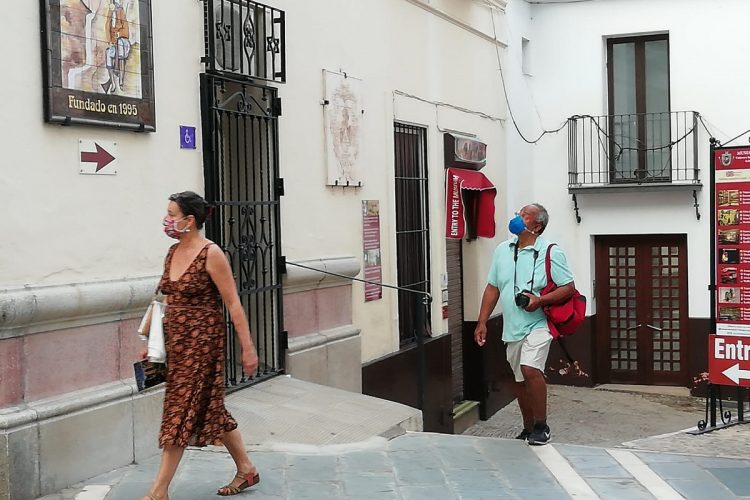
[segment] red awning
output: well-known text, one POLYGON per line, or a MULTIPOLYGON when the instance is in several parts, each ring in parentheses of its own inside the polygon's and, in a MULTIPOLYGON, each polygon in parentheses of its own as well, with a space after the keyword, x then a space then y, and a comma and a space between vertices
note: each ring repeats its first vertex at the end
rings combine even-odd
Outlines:
POLYGON ((465 236, 467 224, 469 228, 469 237, 484 237, 491 238, 495 236, 494 208, 494 199, 496 195, 496 189, 490 180, 483 174, 477 171, 454 168, 448 168, 446 172, 446 238, 461 239, 465 236))

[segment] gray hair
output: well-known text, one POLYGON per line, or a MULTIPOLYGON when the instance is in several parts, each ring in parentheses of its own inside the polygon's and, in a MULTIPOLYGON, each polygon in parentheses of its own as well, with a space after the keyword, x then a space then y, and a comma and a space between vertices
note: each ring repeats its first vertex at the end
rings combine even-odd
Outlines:
POLYGON ((531 206, 534 206, 538 211, 535 220, 538 223, 542 226, 539 234, 543 233, 547 226, 549 221, 549 215, 545 207, 538 203, 532 203, 531 206))

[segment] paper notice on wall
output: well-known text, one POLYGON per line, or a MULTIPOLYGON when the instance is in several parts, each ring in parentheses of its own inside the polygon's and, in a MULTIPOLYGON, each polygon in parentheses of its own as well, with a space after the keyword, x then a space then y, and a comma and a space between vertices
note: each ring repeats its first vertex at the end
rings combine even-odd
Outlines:
POLYGON ((382 299, 382 287, 376 283, 382 283, 381 251, 380 242, 379 200, 362 200, 363 228, 364 278, 368 283, 365 284, 365 302, 382 299))

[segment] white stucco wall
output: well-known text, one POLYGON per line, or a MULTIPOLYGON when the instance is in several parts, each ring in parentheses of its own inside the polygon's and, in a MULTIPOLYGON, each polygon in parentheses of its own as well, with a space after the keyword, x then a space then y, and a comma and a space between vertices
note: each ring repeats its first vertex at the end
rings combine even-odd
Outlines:
MULTIPOLYGON (((511 110, 520 129, 528 140, 536 139, 540 135, 542 127, 551 128, 556 127, 557 118, 542 116, 542 123, 536 112, 531 85, 533 77, 525 74, 522 70, 522 38, 528 39, 531 47, 535 47, 536 41, 532 35, 531 16, 531 6, 524 1, 511 1, 508 5, 505 18, 498 21, 498 28, 503 28, 507 34, 508 46, 503 64, 503 74, 511 110)), ((506 206, 508 213, 512 214, 525 204, 534 202, 534 177, 530 175, 530 169, 534 163, 536 148, 524 141, 509 119, 505 128, 507 149, 507 168, 508 184, 506 206)))
POLYGON ((203 47, 202 3, 177 0, 158 0, 153 7, 154 56, 157 132, 142 134, 101 128, 44 124, 40 37, 39 2, 21 2, 15 6, 13 19, 2 32, 7 70, 0 82, 3 104, 0 108, 0 145, 3 152, 0 191, 5 207, 0 244, 0 287, 65 284, 159 274, 169 239, 162 234, 161 222, 170 193, 188 189, 203 191, 201 150, 179 150, 179 125, 200 125, 198 78, 203 47), (114 176, 79 175, 79 139, 93 139, 117 142, 118 174, 114 176))
MULTIPOLYGON (((301 2, 282 0, 274 3, 287 12, 287 53, 288 83, 280 89, 285 111, 280 123, 281 171, 286 180, 286 193, 282 207, 284 251, 290 261, 344 254, 362 256, 361 199, 380 199, 381 206, 383 282, 396 284, 393 122, 397 120, 428 127, 428 155, 433 293, 435 297, 432 320, 434 333, 447 332, 447 323, 440 318, 440 276, 445 272, 444 209, 445 198, 442 136, 437 126, 476 134, 488 144, 488 166, 482 171, 498 185, 498 218, 504 219, 504 130, 501 123, 445 108, 436 112, 435 106, 393 94, 395 90, 504 117, 504 103, 493 69, 497 67, 494 44, 405 0, 332 1, 301 2), (363 187, 358 190, 327 187, 323 137, 323 113, 320 103, 323 94, 322 69, 344 71, 363 80, 365 110, 363 137, 363 187)), ((353 298, 354 323, 362 329, 363 360, 372 359, 398 349, 397 294, 385 289, 382 300, 364 303, 362 284, 355 284, 353 298)), ((484 277, 495 242, 482 240, 465 244, 466 318, 475 317, 484 277)), ((423 2, 429 7, 438 9, 492 37, 490 10, 469 0, 423 2)), ((498 235, 505 235, 500 222, 498 235)))
MULTIPOLYGON (((286 179, 286 195, 282 201, 282 250, 290 261, 362 255, 361 199, 380 199, 384 282, 396 284, 393 124, 395 120, 427 126, 433 295, 433 331, 439 335, 448 329, 441 317, 441 281, 445 270, 444 215, 445 193, 441 127, 475 134, 488 145, 488 164, 483 171, 497 186, 498 239, 465 243, 465 319, 474 319, 493 247, 505 234, 505 130, 501 122, 395 95, 395 90, 504 118, 505 106, 497 73, 497 49, 504 58, 502 43, 495 44, 490 10, 470 0, 319 0, 312 2, 277 0, 272 5, 286 12, 287 84, 279 86, 284 108, 280 122, 280 175, 286 179), (363 80, 365 109, 362 152, 364 186, 357 190, 326 187, 322 100, 323 92, 322 69, 344 71, 363 80)), ((44 124, 38 3, 23 2, 2 37, 15 48, 7 53, 9 72, 0 82, 0 94, 7 98, 0 112, 0 142, 5 153, 0 188, 9 211, 0 241, 0 285, 4 288, 98 282, 159 274, 169 240, 160 231, 168 194, 187 189, 203 192, 202 149, 179 150, 178 125, 196 125, 200 141, 199 77, 203 52, 202 3, 160 0, 153 7, 157 132, 146 135, 103 128, 44 124), (118 172, 117 176, 80 176, 78 139, 93 139, 117 142, 118 172)), ((353 322, 362 329, 363 361, 398 350, 397 294, 385 290, 383 300, 364 303, 363 287, 356 283, 353 294, 353 322)), ((503 15, 496 12, 498 39, 505 40, 503 15)))
MULTIPOLYGON (((744 22, 750 14, 750 4, 741 0, 702 1, 694 0, 594 0, 589 2, 523 5, 515 1, 508 7, 508 19, 518 31, 530 33, 533 76, 528 77, 534 101, 546 128, 553 128, 573 114, 606 115, 606 38, 669 32, 670 48, 671 110, 697 110, 707 119, 718 139, 725 140, 749 128, 744 111, 750 70, 741 63, 747 38, 744 22)), ((563 245, 567 252, 580 289, 591 297, 593 274, 592 235, 621 234, 688 234, 689 311, 690 317, 707 317, 709 313, 708 283, 710 278, 708 137, 701 129, 700 156, 701 180, 704 186, 698 197, 702 219, 696 220, 691 192, 669 193, 585 194, 577 196, 582 219, 581 225, 575 223, 571 198, 567 191, 567 133, 545 138, 530 150, 534 167, 532 196, 547 206, 552 217, 547 236, 563 245)), ((509 139, 509 171, 524 163, 529 155, 527 148, 516 149, 509 139)), ((525 120, 532 131, 538 130, 538 118, 533 110, 525 109, 525 120)), ((515 87, 512 100, 515 109, 523 109, 526 97, 515 87)), ((510 52, 519 36, 510 39, 510 52)), ((513 182, 509 180, 509 193, 514 191, 513 182)))

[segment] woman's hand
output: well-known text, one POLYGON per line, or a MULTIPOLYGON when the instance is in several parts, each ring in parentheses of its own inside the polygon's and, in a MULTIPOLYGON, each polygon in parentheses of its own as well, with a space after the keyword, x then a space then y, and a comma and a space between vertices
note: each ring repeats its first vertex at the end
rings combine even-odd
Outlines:
POLYGON ((138 356, 137 361, 142 361, 146 359, 147 357, 148 352, 148 348, 149 347, 145 346, 138 351, 138 356))
POLYGON ((242 364, 244 373, 251 376, 254 375, 258 367, 259 362, 257 354, 255 349, 252 347, 248 349, 243 349, 242 356, 242 364))

